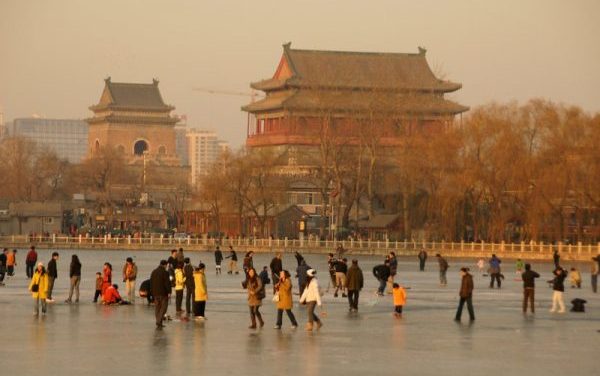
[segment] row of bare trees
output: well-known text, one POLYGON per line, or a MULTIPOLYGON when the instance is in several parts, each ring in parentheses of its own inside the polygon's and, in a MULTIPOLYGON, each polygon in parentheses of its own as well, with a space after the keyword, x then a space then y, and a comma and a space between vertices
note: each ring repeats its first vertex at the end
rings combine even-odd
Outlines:
POLYGON ((461 121, 456 121, 451 125, 420 129, 417 122, 387 118, 376 113, 359 118, 352 129, 327 114, 321 114, 317 125, 318 143, 297 163, 311 165, 311 174, 289 177, 277 168, 288 163, 286 156, 265 148, 256 148, 226 155, 202 181, 199 198, 210 204, 211 213, 217 219, 221 213, 235 211, 241 220, 245 213, 252 213, 264 227, 268 210, 286 201, 285 192, 292 181, 299 179, 312 182, 326 209, 332 202, 338 227, 357 230, 358 218, 372 217, 378 213, 396 213, 401 215, 403 237, 408 239, 424 236, 430 239, 489 241, 552 241, 569 239, 573 241, 595 241, 600 239, 600 190, 600 115, 590 115, 579 108, 536 99, 521 105, 517 103, 491 104, 474 109, 461 121), (382 141, 395 126, 399 141, 393 147, 385 146, 382 141))

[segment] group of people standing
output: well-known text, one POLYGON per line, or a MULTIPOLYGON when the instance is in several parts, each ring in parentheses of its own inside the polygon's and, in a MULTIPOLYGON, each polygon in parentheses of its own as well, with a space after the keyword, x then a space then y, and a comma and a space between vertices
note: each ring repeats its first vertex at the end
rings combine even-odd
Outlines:
MULTIPOLYGON (((155 304, 156 327, 163 328, 172 290, 175 290, 176 314, 181 317, 194 316, 196 320, 206 320, 205 312, 208 295, 205 264, 201 262, 194 267, 181 249, 172 250, 169 258, 160 262, 149 278, 140 285, 140 294, 155 304), (185 311, 183 305, 185 295, 185 311)), ((243 258, 244 279, 241 286, 246 290, 250 317, 250 329, 262 328, 265 324, 260 308, 266 296, 266 286, 272 282, 273 301, 277 310, 275 329, 282 329, 284 311, 294 329, 299 326, 293 311, 293 282, 291 273, 283 267, 282 254, 277 252, 269 264, 259 274, 254 266, 253 251, 248 251, 243 258)), ((330 252, 328 259, 329 285, 334 288, 333 297, 338 298, 339 294, 348 299, 349 312, 358 312, 360 291, 364 288, 364 276, 356 258, 349 262, 339 250, 337 256, 330 252)), ((47 266, 38 261, 36 249, 32 245, 25 259, 27 277, 30 278, 29 289, 34 300, 34 314, 39 315, 40 306, 43 315, 47 310, 47 303, 54 302, 53 293, 55 282, 58 277, 59 252, 53 252, 47 266)), ((138 268, 132 257, 127 257, 122 269, 122 277, 126 291, 125 298, 121 297, 117 285, 113 283, 113 266, 106 261, 101 272, 96 273, 96 288, 94 300, 110 305, 130 304, 134 302, 138 268)), ((307 306, 307 331, 322 327, 323 323, 316 311, 316 307, 322 307, 322 292, 317 277, 317 271, 309 265, 301 254, 296 252, 296 276, 298 283, 299 303, 307 306)), ((399 263, 394 252, 389 252, 383 263, 375 266, 372 271, 379 284, 377 290, 378 296, 384 296, 386 289, 393 295, 394 315, 401 318, 406 299, 406 289, 395 281, 399 263)), ((517 263, 517 274, 523 284, 522 313, 535 312, 535 280, 541 276, 528 263, 524 263, 519 259, 517 263)), ((553 291, 551 312, 565 313, 564 295, 567 272, 560 264, 560 255, 556 251, 553 257, 555 266, 552 280, 548 281, 553 291)), ((460 269, 461 281, 458 306, 454 320, 460 321, 465 304, 471 321, 475 320, 473 301, 474 280, 467 266, 460 269)), ((69 293, 65 303, 79 303, 82 263, 74 253, 69 268, 69 293)), ((237 254, 230 245, 228 257, 224 257, 219 247, 214 251, 216 276, 221 274, 221 263, 226 259, 230 259, 228 274, 238 274, 237 254)), ((501 288, 503 277, 501 266, 502 262, 494 253, 489 260, 490 288, 501 288)), ((5 274, 12 275, 14 271, 16 251, 11 252, 5 249, 0 256, 0 282, 5 274)), ((450 264, 441 254, 436 254, 439 268, 440 286, 447 286, 446 274, 450 264)), ((597 292, 597 279, 600 269, 600 257, 593 257, 591 273, 593 291, 597 292)), ((424 271, 428 253, 422 249, 418 256, 420 271, 424 271)), ((574 287, 581 287, 581 277, 577 270, 579 278, 572 281, 574 287)))

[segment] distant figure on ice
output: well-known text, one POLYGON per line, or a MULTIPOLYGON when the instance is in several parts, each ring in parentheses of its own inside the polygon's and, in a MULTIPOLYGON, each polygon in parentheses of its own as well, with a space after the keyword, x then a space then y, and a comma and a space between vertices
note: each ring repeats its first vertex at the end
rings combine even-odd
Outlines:
POLYGON ((219 246, 216 246, 216 249, 214 254, 215 260, 215 264, 216 274, 219 275, 221 274, 221 264, 223 260, 223 256, 222 251, 221 251, 219 246))
POLYGON ((555 249, 553 253, 553 260, 555 268, 556 269, 558 269, 560 265, 560 257, 559 253, 557 249, 555 249))
POLYGON ((419 269, 420 271, 424 271, 425 269, 426 262, 428 255, 425 249, 420 249, 422 250, 418 253, 419 265, 419 269))
POLYGON ((497 287, 501 289, 501 267, 500 269, 501 260, 494 254, 492 254, 492 258, 489 261, 490 284, 490 288, 494 288, 494 281, 496 281, 497 287))
POLYGON ((163 321, 168 308, 168 304, 171 293, 171 283, 167 269, 169 263, 165 260, 161 260, 159 266, 151 273, 150 284, 150 290, 154 298, 155 304, 155 316, 157 329, 162 329, 164 326, 163 321))
POLYGON ((449 265, 445 258, 443 258, 440 253, 436 254, 436 258, 438 259, 439 269, 439 276, 440 286, 446 286, 447 284, 447 280, 446 275, 449 265))
POLYGON ((575 267, 571 267, 570 272, 570 276, 571 288, 581 288, 582 278, 580 273, 575 267))
POLYGON ((228 274, 233 274, 235 271, 235 274, 239 274, 239 270, 237 266, 238 259, 237 254, 231 245, 229 247, 230 253, 231 254, 225 258, 230 259, 229 264, 229 269, 228 274))

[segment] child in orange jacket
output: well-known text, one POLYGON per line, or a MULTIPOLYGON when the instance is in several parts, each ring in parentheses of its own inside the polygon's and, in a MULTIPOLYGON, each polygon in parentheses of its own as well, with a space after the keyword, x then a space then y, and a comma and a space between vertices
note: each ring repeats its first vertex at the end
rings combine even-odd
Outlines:
POLYGON ((397 283, 393 283, 393 300, 395 309, 394 314, 395 317, 401 318, 402 316, 402 309, 406 302, 406 290, 397 283))

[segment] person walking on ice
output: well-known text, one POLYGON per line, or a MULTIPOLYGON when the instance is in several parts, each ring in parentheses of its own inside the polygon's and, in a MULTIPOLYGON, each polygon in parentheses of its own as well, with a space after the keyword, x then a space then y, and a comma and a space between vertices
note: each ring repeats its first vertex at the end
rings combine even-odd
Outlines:
POLYGON ((314 323, 316 322, 317 329, 319 329, 323 326, 322 322, 315 312, 316 306, 322 307, 321 296, 318 283, 316 276, 316 269, 310 269, 306 272, 307 276, 307 286, 305 290, 304 290, 300 299, 300 304, 307 304, 307 310, 308 322, 306 326, 306 331, 313 331, 314 323))
POLYGON ((470 272, 468 268, 464 267, 460 269, 461 279, 461 287, 459 293, 460 300, 459 301, 459 305, 455 317, 455 321, 460 322, 462 314, 463 307, 466 302, 469 315, 470 321, 474 321, 475 319, 474 311, 472 301, 472 294, 474 287, 472 275, 468 273, 470 272))

